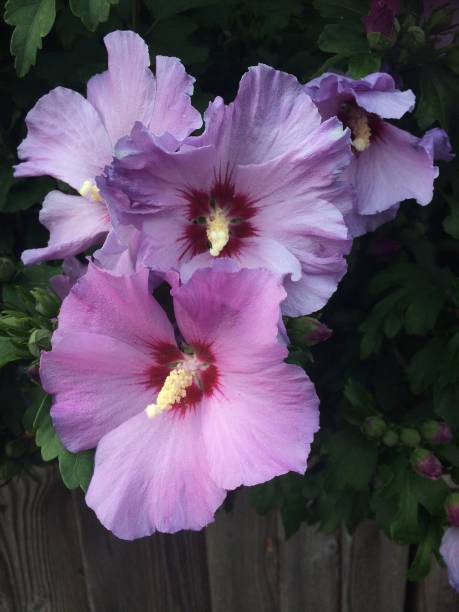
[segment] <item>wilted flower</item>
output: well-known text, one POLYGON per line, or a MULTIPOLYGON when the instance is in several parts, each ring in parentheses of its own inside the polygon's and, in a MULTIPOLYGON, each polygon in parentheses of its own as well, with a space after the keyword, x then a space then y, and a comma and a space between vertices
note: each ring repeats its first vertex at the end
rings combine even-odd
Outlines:
POLYGON ((98 184, 119 224, 133 225, 142 231, 143 241, 137 253, 141 261, 159 272, 172 268, 178 269, 184 281, 197 269, 208 266, 218 257, 231 259, 244 268, 264 267, 286 277, 285 284, 288 296, 283 306, 284 313, 291 316, 303 315, 320 309, 334 291, 346 268, 344 257, 349 248, 348 233, 339 209, 347 212, 352 205, 349 187, 341 175, 351 160, 349 137, 335 117, 322 123, 317 109, 294 77, 260 64, 244 75, 235 101, 227 107, 219 97, 209 107, 205 116, 206 129, 202 136, 188 138, 179 152, 167 151, 138 123, 129 137, 120 141, 115 162, 98 184))
POLYGON ((187 75, 179 59, 158 56, 156 60, 156 79, 149 69, 150 62, 147 45, 136 33, 127 31, 118 31, 107 35, 104 40, 108 53, 108 70, 91 78, 87 88, 87 99, 76 92, 62 87, 57 87, 41 98, 27 116, 28 135, 19 148, 18 153, 23 162, 16 166, 17 177, 49 175, 68 184, 79 192, 79 196, 52 191, 45 197, 39 220, 50 230, 49 245, 45 248, 24 251, 22 258, 25 264, 31 264, 50 259, 58 259, 77 254, 102 241, 111 227, 108 211, 94 180, 111 161, 115 144, 119 138, 129 134, 135 121, 142 121, 151 133, 161 137, 161 145, 175 148, 178 142, 202 124, 199 113, 192 108, 190 100, 194 79, 187 75))
POLYGON ((399 0, 372 0, 369 14, 361 19, 367 33, 380 33, 390 38, 395 34, 395 27, 394 23, 396 17, 400 11, 400 4, 399 0))
POLYGON ((439 422, 434 420, 430 420, 423 423, 421 427, 421 432, 424 438, 429 442, 433 444, 446 444, 450 442, 453 436, 451 431, 448 425, 444 422, 439 422))
POLYGON ((411 461, 413 468, 419 475, 432 480, 436 480, 442 476, 442 465, 435 455, 426 449, 418 448, 412 452, 411 461))
POLYGON ((459 527, 459 493, 455 492, 449 495, 446 500, 445 505, 449 523, 455 527, 459 527))
POLYGON ((199 529, 209 523, 230 488, 260 483, 292 470, 303 474, 313 436, 318 427, 318 401, 313 386, 301 368, 283 362, 288 349, 277 340, 280 303, 286 296, 278 276, 264 270, 227 271, 218 269, 197 271, 186 285, 173 287, 172 294, 176 319, 184 344, 177 344, 172 324, 148 290, 148 272, 144 270, 130 276, 114 276, 90 264, 87 274, 76 284, 63 304, 52 343, 52 351, 41 356, 41 379, 45 390, 55 396, 51 414, 57 432, 67 448, 76 451, 96 447, 95 468, 86 499, 104 525, 121 538, 132 539, 158 531, 173 532, 182 529, 199 529))
POLYGON ((450 585, 457 591, 459 591, 459 527, 450 527, 444 534, 440 549, 440 553, 447 566, 450 585))
POLYGON ((424 145, 420 145, 420 139, 383 120, 398 119, 414 108, 415 98, 411 90, 404 91, 396 90, 393 77, 384 73, 373 73, 362 79, 356 80, 340 75, 327 73, 309 82, 304 88, 316 102, 323 119, 336 116, 352 131, 353 160, 349 170, 349 179, 355 187, 356 201, 353 211, 344 216, 353 235, 359 235, 372 230, 395 216, 401 201, 410 198, 415 199, 424 206, 431 201, 433 193, 433 182, 439 173, 424 145))

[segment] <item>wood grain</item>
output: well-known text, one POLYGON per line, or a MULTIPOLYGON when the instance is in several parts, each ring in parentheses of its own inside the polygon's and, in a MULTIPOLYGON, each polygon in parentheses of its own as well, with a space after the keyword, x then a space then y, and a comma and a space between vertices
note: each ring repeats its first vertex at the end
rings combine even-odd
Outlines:
POLYGON ((71 497, 58 476, 55 468, 41 468, 33 471, 32 477, 25 474, 0 489, 0 608, 1 612, 85 612, 89 609, 82 567, 82 563, 71 497))
POLYGON ((212 612, 277 612, 280 606, 279 581, 279 545, 278 518, 275 512, 263 517, 259 517, 249 503, 249 490, 242 490, 237 493, 235 506, 231 514, 220 509, 214 524, 207 528, 207 548, 212 607, 212 612))
POLYGON ((99 523, 93 512, 85 506, 81 492, 74 492, 75 509, 78 519, 79 531, 90 603, 90 612, 210 612, 210 602, 204 534, 188 532, 171 535, 158 534, 132 542, 117 539, 99 523))
POLYGON ((415 592, 414 601, 414 609, 409 612, 459 612, 459 594, 454 591, 448 584, 447 572, 445 568, 439 566, 436 560, 433 560, 431 571, 425 579, 414 585, 415 592))
POLYGON ((359 526, 352 537, 343 531, 341 543, 342 555, 342 612, 403 612, 405 608, 406 584, 406 574, 408 562, 408 549, 391 542, 378 528, 374 522, 365 522, 359 526))

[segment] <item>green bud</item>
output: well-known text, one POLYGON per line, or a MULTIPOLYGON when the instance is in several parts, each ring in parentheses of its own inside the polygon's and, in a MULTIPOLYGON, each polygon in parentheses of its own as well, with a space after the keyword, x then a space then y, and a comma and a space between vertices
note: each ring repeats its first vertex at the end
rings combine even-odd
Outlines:
POLYGON ((302 316, 291 320, 288 329, 289 336, 293 344, 300 346, 305 346, 310 347, 328 339, 331 336, 332 332, 328 327, 315 318, 306 316, 302 316))
POLYGON ((0 315, 0 330, 16 335, 27 334, 29 333, 32 323, 32 319, 26 315, 22 313, 18 312, 8 312, 0 315))
POLYGON ((446 444, 450 442, 453 436, 451 430, 445 422, 440 422, 433 419, 426 421, 422 424, 420 428, 423 438, 432 444, 446 444))
POLYGON ((56 295, 51 293, 46 290, 40 288, 36 288, 31 291, 31 293, 35 300, 35 308, 37 312, 44 316, 48 318, 52 318, 56 317, 59 311, 60 302, 56 295))
POLYGON ((412 428, 402 428, 400 435, 400 440, 403 445, 412 448, 418 447, 421 441, 421 436, 417 430, 412 428))
POLYGON ((366 434, 370 437, 375 438, 379 438, 383 436, 387 429, 387 425, 385 421, 381 417, 377 416, 371 416, 366 418, 364 425, 364 430, 366 434))
POLYGON ((385 432, 385 433, 382 439, 383 442, 386 446, 391 447, 395 446, 398 442, 399 441, 399 437, 396 431, 390 429, 385 432))
POLYGON ((16 267, 14 263, 10 258, 4 257, 0 257, 0 283, 6 283, 12 280, 14 276, 16 271, 16 267))
POLYGON ((426 40, 424 31, 418 26, 412 26, 408 28, 406 39, 407 46, 414 48, 418 48, 424 45, 426 40))
POLYGON ((51 333, 49 330, 41 329, 35 329, 31 334, 29 338, 28 344, 28 348, 31 354, 35 357, 39 357, 42 350, 51 350, 51 345, 50 341, 51 337, 51 333))

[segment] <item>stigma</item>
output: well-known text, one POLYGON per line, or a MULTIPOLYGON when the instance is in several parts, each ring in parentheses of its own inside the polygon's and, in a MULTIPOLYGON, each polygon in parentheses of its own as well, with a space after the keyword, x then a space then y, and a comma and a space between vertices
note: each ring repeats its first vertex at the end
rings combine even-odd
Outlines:
POLYGON ((209 253, 213 256, 219 256, 222 251, 229 241, 229 221, 224 211, 217 206, 215 209, 207 219, 207 230, 206 232, 210 245, 209 253))
POLYGON ((369 148, 371 141, 371 129, 369 125, 367 113, 361 109, 355 109, 348 120, 348 124, 351 130, 353 136, 352 145, 357 151, 362 152, 369 148))
POLYGON ((188 387, 192 386, 193 380, 193 376, 192 371, 185 369, 180 365, 170 372, 165 380, 154 404, 148 405, 145 410, 148 418, 152 419, 163 412, 172 408, 174 404, 179 403, 182 399, 186 397, 188 387))
POLYGON ((94 201, 100 202, 104 200, 103 199, 98 188, 95 183, 90 180, 85 180, 82 185, 79 191, 80 195, 94 201))

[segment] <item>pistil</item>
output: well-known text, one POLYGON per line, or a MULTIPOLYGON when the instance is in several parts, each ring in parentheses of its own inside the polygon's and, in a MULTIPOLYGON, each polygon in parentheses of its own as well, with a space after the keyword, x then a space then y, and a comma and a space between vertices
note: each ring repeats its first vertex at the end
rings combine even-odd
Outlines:
POLYGON ((229 221, 224 211, 217 206, 215 209, 207 219, 207 230, 206 232, 210 245, 209 253, 213 256, 219 256, 229 240, 229 221))

